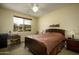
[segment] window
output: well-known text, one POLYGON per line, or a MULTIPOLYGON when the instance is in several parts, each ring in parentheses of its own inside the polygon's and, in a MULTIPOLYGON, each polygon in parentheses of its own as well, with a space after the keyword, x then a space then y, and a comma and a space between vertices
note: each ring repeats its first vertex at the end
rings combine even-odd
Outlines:
POLYGON ((20 31, 18 32, 25 31, 31 31, 31 27, 32 21, 31 19, 21 17, 15 16, 13 18, 13 23, 14 23, 13 27, 13 31, 20 31))

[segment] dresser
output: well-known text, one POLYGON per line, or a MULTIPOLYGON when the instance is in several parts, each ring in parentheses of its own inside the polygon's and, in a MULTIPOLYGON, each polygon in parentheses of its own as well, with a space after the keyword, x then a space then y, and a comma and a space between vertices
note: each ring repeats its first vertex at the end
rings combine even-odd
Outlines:
POLYGON ((79 52, 79 40, 77 39, 67 39, 66 41, 67 45, 67 49, 74 51, 79 52))

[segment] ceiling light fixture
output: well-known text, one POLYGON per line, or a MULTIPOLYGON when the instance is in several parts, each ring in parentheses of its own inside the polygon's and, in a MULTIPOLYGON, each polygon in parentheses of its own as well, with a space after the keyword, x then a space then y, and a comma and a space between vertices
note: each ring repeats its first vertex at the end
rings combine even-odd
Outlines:
POLYGON ((38 8, 36 4, 34 4, 32 10, 34 11, 32 12, 37 12, 38 10, 38 8))

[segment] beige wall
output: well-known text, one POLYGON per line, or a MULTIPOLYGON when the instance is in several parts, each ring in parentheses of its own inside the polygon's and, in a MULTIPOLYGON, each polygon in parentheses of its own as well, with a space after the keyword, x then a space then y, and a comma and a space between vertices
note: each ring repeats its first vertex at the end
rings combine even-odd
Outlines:
POLYGON ((28 34, 33 34, 37 32, 38 28, 37 29, 38 25, 37 26, 38 21, 37 18, 30 16, 17 12, 10 10, 2 8, 0 8, 0 33, 9 33, 7 32, 12 31, 12 33, 17 33, 21 35, 23 37, 27 35, 28 34), (25 31, 27 32, 13 32, 13 22, 12 18, 14 15, 24 17, 33 19, 32 20, 32 28, 31 32, 27 31, 29 32, 25 31))
POLYGON ((54 24, 60 24, 60 28, 62 28, 66 30, 66 36, 70 36, 71 34, 70 35, 71 31, 74 31, 76 35, 75 36, 77 39, 79 36, 79 4, 72 4, 67 6, 66 6, 57 10, 53 11, 50 13, 43 16, 39 18, 39 32, 41 32, 46 29, 47 29, 49 25, 54 24))

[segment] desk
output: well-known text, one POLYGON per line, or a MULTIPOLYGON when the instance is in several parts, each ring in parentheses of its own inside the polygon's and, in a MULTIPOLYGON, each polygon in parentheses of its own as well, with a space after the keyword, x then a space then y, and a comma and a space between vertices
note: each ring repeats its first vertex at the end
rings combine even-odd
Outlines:
POLYGON ((21 35, 13 34, 11 35, 9 35, 9 39, 10 45, 16 45, 21 43, 20 36, 21 35))

